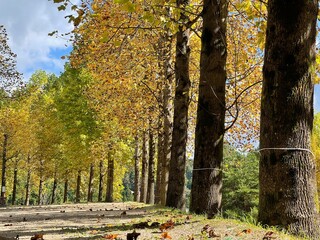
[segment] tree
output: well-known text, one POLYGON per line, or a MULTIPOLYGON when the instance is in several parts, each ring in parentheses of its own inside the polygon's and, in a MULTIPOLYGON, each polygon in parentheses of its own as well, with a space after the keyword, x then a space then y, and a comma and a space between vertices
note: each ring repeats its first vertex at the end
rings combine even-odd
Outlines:
POLYGON ((263 83, 261 111, 260 152, 261 152, 260 165, 259 221, 263 224, 283 227, 293 234, 298 235, 305 235, 315 239, 319 238, 318 232, 319 228, 316 221, 317 215, 316 205, 317 197, 315 175, 315 162, 309 149, 313 122, 313 71, 315 60, 316 23, 317 19, 318 2, 295 0, 289 3, 281 0, 269 0, 268 5, 268 16, 263 75, 263 83))
POLYGON ((224 125, 225 119, 225 96, 226 74, 226 58, 227 54, 226 35, 227 1, 205 0, 203 7, 203 27, 201 41, 202 45, 201 49, 199 93, 196 128, 194 167, 191 194, 191 198, 190 211, 197 213, 206 213, 210 219, 221 210, 221 203, 222 173, 221 169, 223 156, 223 142, 225 129, 224 125))
POLYGON ((10 48, 8 44, 8 36, 5 27, 2 25, 0 25, 0 85, 1 89, 3 89, 12 93, 14 89, 20 85, 20 81, 21 75, 16 69, 16 54, 13 53, 10 48))
POLYGON ((184 0, 183 1, 177 0, 177 7, 182 9, 179 20, 183 23, 178 26, 178 29, 176 43, 176 48, 175 79, 176 83, 174 101, 174 112, 173 127, 172 140, 171 155, 169 173, 169 179, 167 196, 166 205, 172 207, 183 209, 185 208, 185 179, 186 157, 186 149, 188 134, 188 114, 189 100, 190 82, 189 69, 190 49, 189 45, 190 31, 190 23, 188 23, 188 17, 184 11, 189 2, 184 0))

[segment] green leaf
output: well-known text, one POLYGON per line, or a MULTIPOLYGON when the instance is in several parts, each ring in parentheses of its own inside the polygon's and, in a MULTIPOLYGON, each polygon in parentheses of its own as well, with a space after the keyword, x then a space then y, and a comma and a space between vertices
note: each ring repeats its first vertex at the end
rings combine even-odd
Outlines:
POLYGON ((63 11, 66 10, 66 7, 63 5, 59 6, 58 9, 59 11, 63 11))
POLYGON ((54 0, 54 3, 59 3, 64 2, 64 0, 54 0))
POLYGON ((114 0, 115 3, 120 4, 124 4, 129 2, 129 0, 114 0))

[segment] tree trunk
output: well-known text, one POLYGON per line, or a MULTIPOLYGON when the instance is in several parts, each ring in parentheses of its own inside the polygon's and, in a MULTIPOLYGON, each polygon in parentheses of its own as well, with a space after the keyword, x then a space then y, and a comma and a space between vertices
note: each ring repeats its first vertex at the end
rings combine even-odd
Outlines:
MULTIPOLYGON (((173 130, 172 139, 171 156, 168 188, 166 206, 177 208, 183 210, 185 209, 185 179, 186 157, 186 149, 188 134, 188 117, 189 95, 190 84, 189 71, 189 66, 190 50, 188 42, 189 42, 190 29, 186 27, 186 23, 179 26, 179 31, 177 32, 176 49, 176 56, 175 71, 176 81, 174 103, 174 111, 173 130)), ((185 8, 189 2, 188 0, 177 0, 177 4, 178 8, 185 8)), ((180 21, 185 23, 188 19, 183 10, 180 15, 180 21)))
POLYGON ((142 147, 142 164, 141 179, 141 183, 140 198, 140 202, 142 202, 146 203, 147 201, 147 193, 148 175, 148 167, 147 154, 147 150, 146 141, 147 141, 146 137, 146 133, 144 131, 142 142, 143 140, 142 147))
POLYGON ((157 168, 156 185, 155 198, 155 202, 156 204, 160 204, 161 202, 160 194, 161 190, 161 179, 162 171, 161 164, 163 161, 164 157, 163 138, 163 125, 162 116, 160 113, 158 121, 158 135, 157 154, 157 168))
POLYGON ((218 1, 216 0, 204 0, 203 13, 203 21, 202 42, 200 64, 200 74, 199 93, 196 128, 195 139, 195 153, 193 175, 191 194, 191 200, 190 211, 197 213, 206 213, 210 219, 221 210, 222 167, 225 112, 225 95, 226 73, 226 59, 227 55, 226 36, 227 0, 218 1))
POLYGON ((91 163, 90 166, 89 180, 88 189, 88 193, 87 200, 88 202, 92 202, 93 200, 93 185, 94 169, 94 165, 95 164, 91 163))
POLYGON ((150 204, 154 204, 155 192, 155 144, 153 135, 151 127, 150 126, 149 133, 149 159, 148 178, 147 203, 150 204))
POLYGON ((14 172, 13 183, 12 198, 12 205, 15 205, 16 201, 17 186, 18 178, 17 180, 18 174, 18 161, 19 163, 18 159, 16 159, 14 167, 14 172))
POLYGON ((39 183, 38 198, 37 203, 38 205, 42 205, 42 201, 43 187, 43 167, 44 161, 42 160, 40 160, 39 175, 39 183))
POLYGON ((99 185, 98 200, 100 202, 102 202, 103 186, 103 181, 104 175, 103 171, 104 171, 103 165, 103 161, 101 160, 99 164, 99 185))
POLYGON ((30 186, 31 174, 31 170, 30 163, 31 159, 30 155, 28 155, 27 160, 27 165, 28 169, 27 173, 26 186, 25 203, 26 206, 29 206, 30 198, 30 186))
POLYGON ((172 126, 172 89, 174 73, 173 70, 171 56, 172 56, 171 52, 172 46, 172 37, 170 34, 169 29, 162 39, 163 43, 163 52, 162 56, 164 73, 165 79, 163 90, 163 116, 164 118, 163 122, 164 126, 163 137, 163 144, 164 156, 163 161, 161 164, 161 174, 160 201, 162 205, 165 205, 168 185, 169 175, 169 167, 171 155, 172 126))
POLYGON ((310 151, 310 140, 313 123, 313 87, 312 78, 315 61, 315 41, 316 37, 317 1, 291 1, 289 5, 286 1, 277 0, 268 0, 268 15, 267 32, 263 73, 263 83, 261 111, 260 150, 261 154, 260 167, 259 221, 264 224, 281 226, 289 230, 292 234, 308 236, 314 239, 319 239, 319 226, 316 221, 317 212, 316 207, 317 198, 315 174, 315 162, 310 151))
POLYGON ((134 201, 139 201, 140 197, 140 186, 139 179, 140 175, 139 166, 140 165, 139 162, 139 141, 137 135, 135 138, 135 145, 134 162, 134 172, 135 170, 134 184, 135 188, 134 189, 134 201))
POLYGON ((54 204, 55 202, 56 193, 57 187, 57 176, 56 175, 58 174, 55 173, 53 185, 52 194, 51 204, 54 204))
POLYGON ((1 192, 0 205, 5 205, 6 203, 6 173, 7 155, 7 154, 8 135, 4 133, 3 147, 2 164, 2 170, 1 187, 1 192))
POLYGON ((112 155, 111 148, 108 153, 108 164, 107 179, 106 202, 113 202, 113 192, 114 172, 114 160, 112 155))
POLYGON ((64 184, 64 192, 63 199, 63 203, 66 203, 68 200, 68 180, 66 177, 64 184))
POLYGON ((42 199, 43 185, 43 181, 42 176, 39 181, 39 185, 38 196, 37 204, 40 205, 42 205, 42 199))
POLYGON ((76 193, 76 203, 80 203, 81 197, 81 191, 80 193, 81 189, 81 170, 78 170, 77 180, 76 193))

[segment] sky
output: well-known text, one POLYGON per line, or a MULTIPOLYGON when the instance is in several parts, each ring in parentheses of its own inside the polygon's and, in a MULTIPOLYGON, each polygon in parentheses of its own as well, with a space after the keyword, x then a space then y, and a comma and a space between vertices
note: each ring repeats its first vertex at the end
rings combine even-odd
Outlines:
MULTIPOLYGON (((4 25, 7 30, 9 37, 9 44, 13 52, 17 54, 17 63, 18 71, 24 74, 24 79, 29 79, 32 74, 37 70, 41 69, 58 75, 62 72, 65 61, 60 57, 70 52, 71 48, 69 43, 65 39, 48 36, 48 33, 58 30, 62 34, 70 31, 72 27, 64 17, 67 13, 63 11, 59 12, 56 7, 59 6, 52 1, 44 0, 0 0, 0 24, 4 25)), ((314 101, 315 112, 320 112, 320 85, 316 85, 315 90, 315 97, 314 101)))
POLYGON ((64 62, 60 57, 71 51, 70 50, 71 48, 64 45, 69 44, 65 39, 48 36, 47 34, 56 30, 62 33, 66 33, 72 29, 72 27, 64 17, 66 13, 65 11, 59 12, 57 8, 59 5, 47 0, 0 0, 0 24, 6 27, 9 39, 9 45, 12 51, 17 54, 17 63, 18 71, 24 74, 24 79, 29 79, 33 72, 40 69, 58 74, 63 70, 64 62))

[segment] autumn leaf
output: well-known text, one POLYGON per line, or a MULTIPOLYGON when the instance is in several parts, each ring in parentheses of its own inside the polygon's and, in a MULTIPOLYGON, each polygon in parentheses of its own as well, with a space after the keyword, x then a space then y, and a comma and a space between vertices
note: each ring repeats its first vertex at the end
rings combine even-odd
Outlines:
POLYGON ((44 234, 35 234, 32 238, 31 236, 31 240, 44 240, 43 235, 44 234))
POLYGON ((167 222, 160 225, 159 229, 162 231, 166 230, 173 229, 174 225, 174 222, 172 220, 168 220, 167 222))
POLYGON ((106 235, 102 238, 109 239, 117 239, 118 235, 119 234, 108 234, 110 235, 106 235))
POLYGON ((172 239, 172 237, 167 233, 169 232, 163 232, 161 235, 161 239, 172 239))
POLYGON ((245 229, 241 231, 236 234, 236 236, 239 236, 243 234, 249 234, 253 231, 250 229, 245 229))

